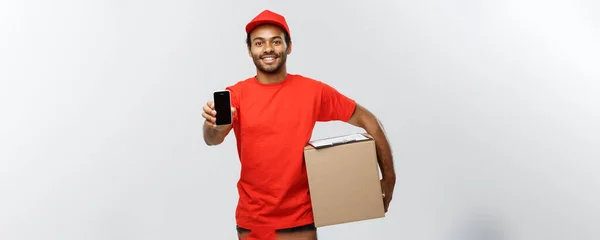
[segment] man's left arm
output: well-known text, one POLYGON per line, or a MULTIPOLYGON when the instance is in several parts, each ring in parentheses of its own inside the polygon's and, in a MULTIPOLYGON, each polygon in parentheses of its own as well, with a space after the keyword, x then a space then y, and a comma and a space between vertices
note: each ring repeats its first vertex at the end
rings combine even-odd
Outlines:
POLYGON ((367 133, 373 137, 375 141, 378 163, 382 173, 381 185, 384 196, 384 205, 386 213, 390 202, 391 201, 396 180, 396 176, 392 156, 391 149, 382 126, 376 116, 350 98, 339 92, 334 88, 324 83, 321 83, 321 95, 319 103, 317 104, 318 108, 317 121, 323 121, 340 120, 364 129, 367 133))
POLYGON ((385 211, 387 212, 393 194, 394 186, 395 188, 396 177, 391 149, 382 125, 375 115, 362 106, 357 103, 353 114, 347 122, 352 125, 362 128, 370 135, 374 138, 376 149, 378 163, 382 173, 382 177, 381 184, 384 196, 384 203, 385 211))

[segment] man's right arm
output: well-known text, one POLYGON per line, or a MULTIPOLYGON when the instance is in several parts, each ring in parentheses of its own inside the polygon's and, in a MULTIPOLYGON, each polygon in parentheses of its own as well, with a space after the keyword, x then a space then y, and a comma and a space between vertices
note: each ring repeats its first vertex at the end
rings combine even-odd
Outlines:
POLYGON ((207 120, 204 125, 203 130, 204 134, 203 135, 205 143, 210 146, 217 145, 221 144, 232 128, 232 125, 220 126, 215 127, 212 123, 207 120))
MULTIPOLYGON (((210 101, 203 107, 203 111, 202 115, 205 119, 203 129, 203 137, 206 144, 210 146, 217 145, 221 144, 232 128, 232 124, 217 126, 216 123, 216 112, 214 109, 214 102, 210 101)), ((232 114, 235 114, 236 110, 234 107, 231 108, 232 114)))

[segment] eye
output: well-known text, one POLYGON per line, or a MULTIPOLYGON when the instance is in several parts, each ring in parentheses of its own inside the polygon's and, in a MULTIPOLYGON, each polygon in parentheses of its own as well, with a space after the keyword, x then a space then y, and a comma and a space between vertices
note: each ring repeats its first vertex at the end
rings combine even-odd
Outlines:
POLYGON ((262 42, 256 42, 255 45, 257 46, 261 46, 262 44, 262 42))
POLYGON ((279 44, 281 43, 280 40, 275 40, 273 43, 278 45, 279 44))

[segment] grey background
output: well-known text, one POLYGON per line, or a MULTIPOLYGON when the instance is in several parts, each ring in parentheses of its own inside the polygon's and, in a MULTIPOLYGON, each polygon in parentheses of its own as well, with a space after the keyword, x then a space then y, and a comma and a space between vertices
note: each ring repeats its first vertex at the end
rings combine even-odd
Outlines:
MULTIPOLYGON (((301 1, 66 1, 9 0, 0 2, 0 160, 0 240, 142 239, 235 239, 234 216, 237 194, 235 186, 240 171, 232 134, 220 147, 206 147, 203 142, 201 108, 214 91, 255 74, 244 44, 244 25, 259 12, 268 8, 287 16, 294 43, 288 63, 290 72, 303 74, 327 82, 373 111, 383 122, 394 151, 398 182, 387 218, 321 228, 320 239, 598 239, 600 235, 599 129, 600 115, 600 44, 599 3, 592 1, 435 1, 301 1)), ((313 138, 317 138, 362 131, 343 123, 318 123, 313 138)))

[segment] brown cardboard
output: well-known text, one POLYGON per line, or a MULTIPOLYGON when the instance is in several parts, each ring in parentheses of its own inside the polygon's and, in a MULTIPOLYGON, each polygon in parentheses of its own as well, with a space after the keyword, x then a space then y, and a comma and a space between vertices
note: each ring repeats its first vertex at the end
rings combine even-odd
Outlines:
POLYGON ((384 217, 385 216, 381 186, 375 146, 375 142, 369 134, 360 134, 368 138, 366 140, 351 142, 339 141, 332 145, 322 148, 316 148, 309 143, 304 150, 305 161, 306 165, 315 221, 317 227, 353 222, 384 217))

